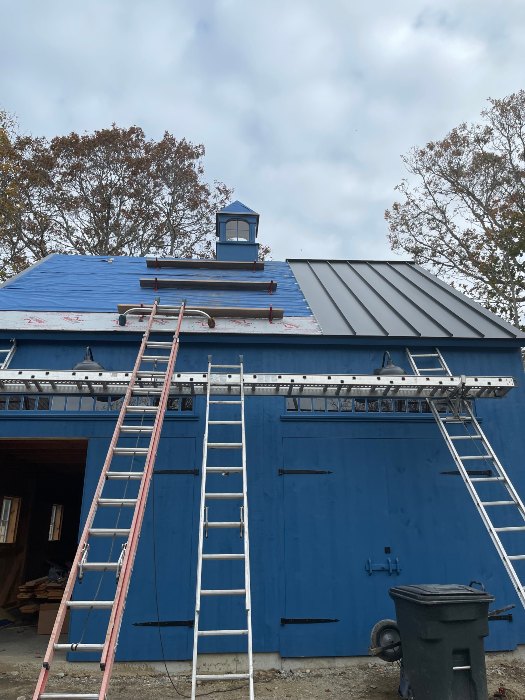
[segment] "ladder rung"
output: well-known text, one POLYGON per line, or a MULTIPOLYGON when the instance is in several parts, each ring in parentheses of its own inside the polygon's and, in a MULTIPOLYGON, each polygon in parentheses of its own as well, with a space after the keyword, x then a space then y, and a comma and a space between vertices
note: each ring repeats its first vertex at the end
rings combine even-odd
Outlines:
POLYGON ((153 426, 140 426, 126 425, 122 425, 119 432, 126 433, 152 433, 153 429, 153 426))
POLYGON ((93 528, 89 530, 89 536, 97 536, 110 537, 114 536, 125 537, 129 535, 131 529, 117 528, 93 528))
POLYGON ((206 499, 219 499, 224 500, 241 498, 245 497, 243 493, 217 493, 212 492, 204 494, 206 499))
POLYGON ((146 387, 134 387, 132 391, 133 395, 160 395, 162 391, 162 388, 146 387))
POLYGON ((212 404, 230 404, 234 405, 243 403, 239 400, 210 400, 209 403, 212 404))
POLYGON ((462 424, 466 423, 471 422, 472 419, 468 416, 463 416, 465 417, 441 417, 440 419, 443 423, 454 424, 462 424))
POLYGON ((239 364, 212 364, 214 365, 210 365, 211 369, 220 368, 239 368, 242 366, 239 364))
POLYGON ((210 425, 241 425, 243 421, 239 420, 226 420, 222 421, 216 420, 209 420, 208 423, 210 425))
POLYGON ((80 693, 58 692, 56 693, 44 693, 39 695, 39 700, 74 700, 72 699, 81 700, 98 700, 100 694, 96 693, 80 693))
POLYGON ((245 554, 203 554, 202 556, 203 560, 241 560, 245 558, 245 554))
POLYGON ((419 373, 424 372, 444 372, 444 368, 440 367, 436 367, 438 368, 418 368, 419 373))
POLYGON ((467 440, 478 439, 482 439, 481 435, 465 435, 455 436, 451 435, 449 436, 451 440, 467 440))
POLYGON ((460 456, 460 460, 463 461, 484 460, 490 459, 489 460, 493 459, 492 455, 486 454, 484 455, 478 455, 460 456))
POLYGON ((470 478, 471 482, 500 482, 505 481, 504 477, 499 476, 497 477, 472 477, 470 478))
POLYGON ((201 589, 201 595, 214 596, 244 595, 246 593, 246 589, 201 589))
POLYGON ((212 473, 238 473, 243 471, 243 467, 206 467, 206 471, 212 473))
POLYGON ((169 356, 165 355, 145 355, 141 358, 143 362, 149 361, 154 362, 162 361, 167 362, 169 361, 169 356))
POLYGON ((242 525, 240 521, 235 522, 233 521, 210 521, 205 524, 209 528, 238 528, 242 525))
POLYGON ((515 501, 493 501, 491 502, 481 502, 481 505, 486 506, 507 506, 516 505, 515 501))
POLYGON ((148 341, 147 343, 147 347, 150 348, 169 348, 173 347, 171 342, 161 341, 148 341))
POLYGON ((141 479, 143 475, 143 472, 106 472, 106 479, 112 479, 116 480, 121 479, 125 480, 126 479, 141 479))
POLYGON ((412 354, 411 352, 411 357, 414 358, 430 358, 432 357, 437 358, 440 356, 436 353, 424 353, 412 354))
POLYGON ((525 560, 525 554, 521 554, 523 555, 509 555, 508 559, 514 561, 517 560, 525 560))
POLYGON ((224 387, 229 389, 233 387, 240 387, 240 383, 238 382, 233 382, 226 384, 220 382, 218 383, 211 383, 210 381, 210 387, 224 387))
POLYGON ((92 608, 109 609, 113 607, 114 601, 112 600, 105 601, 67 601, 67 607, 72 608, 92 608))
POLYGON ((158 406, 141 406, 129 405, 126 409, 127 412, 132 413, 157 413, 158 410, 158 406))
POLYGON ((115 571, 119 568, 120 564, 117 562, 87 562, 82 564, 82 569, 88 571, 86 570, 97 571, 115 571))
POLYGON ((211 442, 207 443, 208 448, 213 449, 241 449, 244 443, 225 443, 211 442))
POLYGON ((113 451, 114 454, 119 455, 147 454, 149 449, 148 447, 116 447, 113 451))
POLYGON ((101 498, 97 500, 99 506, 129 506, 127 507, 133 506, 137 503, 137 499, 119 498, 101 498))
POLYGON ((250 679, 250 673, 232 673, 228 674, 196 674, 196 680, 205 681, 232 680, 241 680, 250 679))
POLYGON ((248 630, 242 629, 244 630, 199 630, 198 633, 199 636, 244 636, 248 634, 248 630))
POLYGON ((166 373, 166 372, 161 371, 149 370, 139 370, 137 373, 137 377, 140 378, 146 378, 150 377, 157 378, 161 378, 165 377, 166 373))
POLYGON ((496 533, 497 532, 514 532, 525 531, 525 526, 507 526, 505 527, 499 527, 495 528, 496 533))
POLYGON ((76 644, 62 643, 57 643, 53 645, 55 650, 60 651, 94 652, 103 650, 105 644, 84 644, 80 643, 76 644))

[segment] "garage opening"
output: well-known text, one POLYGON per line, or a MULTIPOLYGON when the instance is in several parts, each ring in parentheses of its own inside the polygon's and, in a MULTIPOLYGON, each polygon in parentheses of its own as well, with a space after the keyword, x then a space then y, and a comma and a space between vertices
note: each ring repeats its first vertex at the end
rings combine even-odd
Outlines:
POLYGON ((58 603, 61 597, 64 578, 68 571, 76 551, 88 440, 66 439, 20 439, 0 439, 0 608, 7 609, 16 606, 25 613, 38 613, 41 606, 58 603))

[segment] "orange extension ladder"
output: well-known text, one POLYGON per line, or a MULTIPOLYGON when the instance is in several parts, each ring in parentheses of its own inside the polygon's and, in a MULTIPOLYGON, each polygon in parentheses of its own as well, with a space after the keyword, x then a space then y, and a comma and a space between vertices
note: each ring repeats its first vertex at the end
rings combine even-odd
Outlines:
POLYGON ((98 483, 67 582, 32 700, 106 700, 128 591, 165 414, 179 346, 179 336, 186 305, 181 305, 173 338, 171 342, 154 342, 149 340, 158 311, 158 299, 152 306, 146 328, 98 483), (56 651, 101 652, 100 667, 103 672, 98 692, 45 692, 50 677, 53 658, 56 651), (105 640, 98 643, 60 643, 59 639, 68 609, 110 609, 110 615, 105 640), (76 581, 90 571, 115 572, 115 591, 113 600, 72 600, 76 581), (122 541, 121 553, 117 560, 98 562, 89 561, 90 539, 101 537, 122 541), (122 508, 134 508, 130 528, 97 527, 95 520, 100 507, 116 510, 118 514, 122 508), (124 484, 126 489, 133 483, 138 483, 138 492, 134 498, 122 497, 104 497, 105 488, 116 481, 124 484), (121 441, 134 435, 138 439, 150 436, 148 447, 136 447, 121 446, 121 441), (116 471, 112 466, 115 457, 132 459, 130 471, 116 471), (143 363, 165 364, 165 370, 157 371, 143 369, 143 363), (141 376, 154 379, 154 386, 139 387, 141 376), (141 424, 125 424, 126 420, 137 416, 141 416, 141 424), (135 458, 145 458, 145 464, 134 468, 135 458), (149 401, 145 396, 155 396, 155 401, 149 401), (147 419, 153 424, 144 425, 147 419), (152 348, 153 354, 147 354, 152 348))

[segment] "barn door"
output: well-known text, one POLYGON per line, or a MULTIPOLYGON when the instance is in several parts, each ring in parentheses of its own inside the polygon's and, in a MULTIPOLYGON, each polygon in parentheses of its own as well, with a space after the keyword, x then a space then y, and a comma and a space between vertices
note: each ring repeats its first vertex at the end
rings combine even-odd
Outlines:
POLYGON ((389 557, 384 552, 388 546, 389 514, 387 498, 388 441, 367 439, 343 439, 313 438, 284 438, 282 479, 284 505, 284 602, 281 620, 281 656, 322 656, 363 654, 367 652, 370 630, 374 623, 377 606, 389 608, 388 588, 392 583, 392 576, 367 572, 367 563, 380 564, 389 557))
POLYGON ((166 438, 161 441, 148 501, 146 518, 144 523, 119 645, 119 659, 159 660, 165 655, 168 660, 190 659, 193 631, 192 622, 194 617, 196 532, 194 507, 199 484, 194 438, 166 438), (155 535, 155 550, 152 542, 155 535))

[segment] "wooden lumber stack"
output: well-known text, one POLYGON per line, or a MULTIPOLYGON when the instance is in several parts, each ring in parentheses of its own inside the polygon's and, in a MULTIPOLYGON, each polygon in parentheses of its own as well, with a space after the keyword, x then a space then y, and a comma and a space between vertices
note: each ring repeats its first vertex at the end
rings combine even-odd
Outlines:
POLYGON ((19 587, 17 598, 19 602, 19 609, 21 613, 30 614, 38 612, 42 603, 47 603, 58 602, 61 600, 66 580, 65 579, 61 582, 53 581, 46 576, 30 581, 26 582, 19 587))

